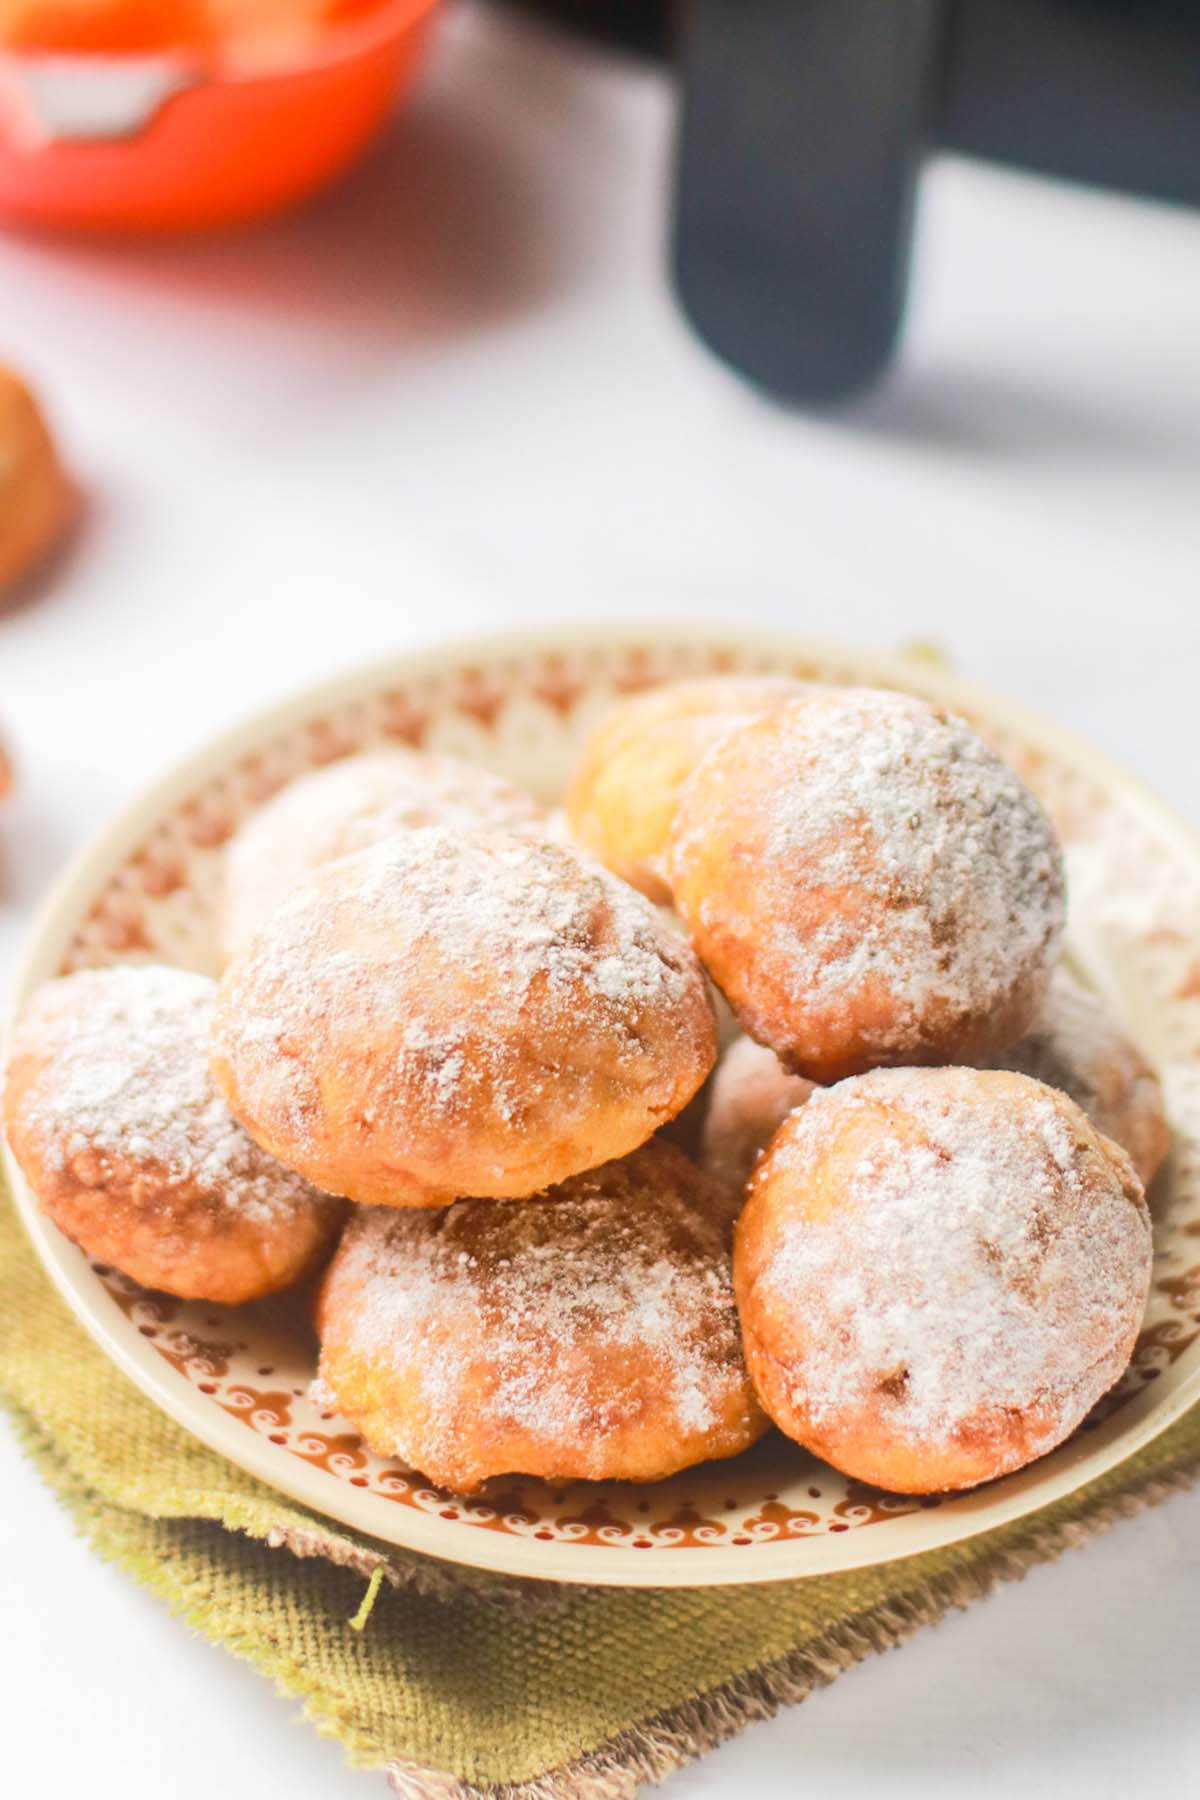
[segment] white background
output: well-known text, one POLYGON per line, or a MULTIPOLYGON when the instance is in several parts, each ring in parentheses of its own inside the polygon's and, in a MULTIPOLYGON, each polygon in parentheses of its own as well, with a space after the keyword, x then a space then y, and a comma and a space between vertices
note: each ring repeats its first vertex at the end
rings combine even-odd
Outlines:
MULTIPOLYGON (((91 502, 77 545, 39 597, 0 622, 0 721, 21 761, 21 792, 0 823, 0 951, 8 969, 35 902, 64 857, 173 758, 249 708, 332 669, 452 631, 612 615, 732 618, 878 642, 937 639, 960 667, 1082 729, 1199 818, 1200 522, 1200 218, 948 163, 928 178, 907 356, 885 391, 839 420, 798 419, 747 392, 698 348, 673 312, 661 271, 671 96, 657 74, 587 54, 534 29, 467 12, 451 22, 418 97, 370 164, 295 219, 221 241, 121 248, 0 240, 0 350, 42 385, 91 502)), ((677 1800, 768 1794, 807 1785, 830 1800, 1105 1796, 1194 1794, 1200 1753, 1194 1670, 1200 1642, 1200 1495, 1174 1501, 859 1671, 673 1780, 677 1800)), ((255 1676, 193 1638, 151 1598, 90 1556, 0 1426, 0 1682, 7 1792, 210 1799, 359 1795, 372 1791, 255 1676)))

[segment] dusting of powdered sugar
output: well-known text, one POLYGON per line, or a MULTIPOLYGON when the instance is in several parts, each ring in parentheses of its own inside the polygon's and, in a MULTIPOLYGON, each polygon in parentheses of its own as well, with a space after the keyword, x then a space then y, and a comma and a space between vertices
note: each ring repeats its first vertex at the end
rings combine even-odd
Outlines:
MULTIPOLYGON (((918 1042, 931 1008, 955 1018, 984 1018, 1022 982, 1037 982, 1051 965, 1062 929, 1064 907, 1061 856, 1051 824, 1033 794, 966 722, 910 696, 883 690, 847 689, 809 698, 723 741, 698 768, 696 793, 729 813, 742 835, 754 915, 730 920, 722 890, 698 900, 701 928, 734 930, 739 942, 761 946, 796 1006, 850 1006, 872 978, 886 981, 894 1011, 891 1047, 899 1051, 918 1042), (743 818, 746 770, 751 766, 757 817, 743 818)), ((689 812, 685 798, 672 855, 678 868, 703 847, 709 824, 699 803, 689 812)))
POLYGON ((605 870, 566 847, 502 832, 460 832, 418 830, 327 866, 292 891, 226 976, 216 1045, 234 1072, 238 1110, 252 1120, 267 1111, 304 1140, 324 1070, 358 1081, 366 1045, 379 1047, 362 1100, 368 1125, 385 1124, 393 1103, 406 1128, 415 1119, 517 1124, 540 1100, 559 1108, 564 1118, 595 1107, 598 1082, 608 1098, 627 1092, 653 1106, 675 1101, 681 1070, 697 1084, 712 1059, 713 1023, 702 974, 691 949, 663 925, 649 902, 605 870))
POLYGON ((432 826, 464 831, 488 823, 510 829, 536 828, 543 816, 532 796, 481 766, 443 755, 398 748, 352 756, 295 779, 248 820, 228 846, 224 862, 221 935, 227 956, 246 943, 279 900, 310 870, 337 857, 356 852, 402 832, 432 826))
POLYGON ((68 1171, 79 1158, 109 1163, 117 1176, 132 1180, 143 1173, 213 1195, 249 1219, 263 1220, 318 1197, 309 1183, 271 1158, 250 1139, 218 1094, 209 1069, 208 1044, 214 1012, 215 984, 209 977, 162 965, 129 964, 75 973, 44 985, 27 1003, 14 1034, 13 1061, 32 1073, 22 1086, 21 1132, 40 1147, 42 1164, 50 1172, 68 1171))
POLYGON ((864 1148, 839 1181, 837 1204, 817 1219, 795 1216, 785 1222, 759 1279, 803 1326, 804 1350, 791 1398, 820 1429, 886 1397, 895 1426, 917 1445, 942 1446, 973 1423, 1006 1410, 1047 1420, 1041 1450, 1061 1440, 1115 1381, 1126 1363, 1148 1291, 1152 1255, 1149 1218, 1132 1175, 1085 1145, 1055 1095, 1021 1079, 961 1071, 887 1070, 815 1093, 759 1168, 756 1180, 786 1194, 859 1133, 864 1148), (881 1107, 889 1109, 896 1129, 881 1125, 881 1107))
MULTIPOLYGON (((492 1445, 509 1433, 593 1464, 592 1472, 603 1475, 606 1440, 638 1419, 651 1394, 650 1431, 701 1435, 738 1408, 752 1413, 733 1299, 728 1255, 714 1226, 687 1188, 701 1179, 671 1147, 652 1144, 626 1160, 574 1178, 533 1201, 464 1201, 438 1213, 356 1208, 330 1275, 323 1304, 325 1345, 320 1378, 325 1390, 337 1393, 339 1368, 389 1371, 398 1394, 416 1393, 420 1411, 450 1446, 460 1433, 492 1445), (681 1167, 691 1171, 682 1185, 673 1173, 681 1167)), ((394 1416, 395 1440, 375 1447, 410 1461, 421 1453, 394 1416)))

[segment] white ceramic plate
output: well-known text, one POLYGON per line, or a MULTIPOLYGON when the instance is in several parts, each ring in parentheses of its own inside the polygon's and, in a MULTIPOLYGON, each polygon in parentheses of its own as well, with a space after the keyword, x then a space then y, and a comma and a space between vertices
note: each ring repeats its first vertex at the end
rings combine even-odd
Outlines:
POLYGON ((1138 1451, 1200 1395, 1200 838, 1130 778, 1066 734, 920 663, 776 635, 620 628, 473 642, 372 667, 263 713, 191 758, 114 824, 73 866, 46 904, 18 982, 18 1002, 42 978, 77 967, 147 958, 212 969, 214 900, 223 843, 251 810, 295 774, 339 756, 394 741, 471 757, 554 800, 585 732, 618 695, 662 681, 723 670, 787 670, 804 677, 900 686, 943 700, 972 719, 1035 787, 1053 812, 1069 852, 1073 947, 1164 1076, 1176 1145, 1155 1193, 1157 1268, 1143 1333, 1129 1375, 1066 1446, 1030 1469, 961 1497, 921 1501, 882 1494, 840 1476, 774 1434, 740 1459, 695 1469, 660 1485, 499 1483, 484 1503, 440 1492, 400 1465, 371 1456, 347 1422, 319 1410, 308 1395, 316 1346, 294 1298, 229 1311, 155 1296, 85 1257, 45 1220, 10 1158, 12 1185, 28 1231, 57 1288, 101 1347, 152 1400, 203 1442, 291 1498, 379 1539, 454 1561, 557 1581, 646 1585, 745 1583, 823 1574, 912 1555, 985 1531, 1059 1498, 1138 1451))

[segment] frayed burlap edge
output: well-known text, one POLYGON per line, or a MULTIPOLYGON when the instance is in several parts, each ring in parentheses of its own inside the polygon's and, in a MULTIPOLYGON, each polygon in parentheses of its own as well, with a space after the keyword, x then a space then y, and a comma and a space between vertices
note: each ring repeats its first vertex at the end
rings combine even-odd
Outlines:
POLYGON ((423 1598, 439 1601, 461 1601, 467 1592, 476 1601, 506 1614, 540 1614, 570 1598, 576 1592, 572 1585, 546 1581, 524 1581, 401 1552, 389 1548, 377 1550, 325 1532, 320 1527, 276 1526, 264 1531, 240 1527, 273 1549, 283 1548, 300 1559, 318 1558, 369 1578, 378 1573, 390 1587, 415 1592, 423 1598))
POLYGON ((389 1783, 398 1800, 630 1800, 641 1786, 657 1783, 757 1723, 801 1702, 870 1655, 899 1647, 922 1628, 936 1624, 952 1609, 962 1610, 1003 1583, 1013 1581, 1120 1522, 1191 1487, 1200 1473, 1200 1455, 1170 1475, 1153 1477, 1082 1518, 1034 1529, 1028 1545, 994 1552, 975 1566, 927 1578, 916 1594, 887 1602, 831 1629, 813 1644, 746 1672, 712 1691, 669 1709, 621 1733, 596 1750, 525 1782, 490 1785, 465 1782, 451 1774, 395 1759, 386 1764, 389 1783))

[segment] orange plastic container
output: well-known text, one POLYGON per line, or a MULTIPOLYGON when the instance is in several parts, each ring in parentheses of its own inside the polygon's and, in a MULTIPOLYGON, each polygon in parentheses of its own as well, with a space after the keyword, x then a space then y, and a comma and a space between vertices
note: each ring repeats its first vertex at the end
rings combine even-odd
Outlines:
POLYGON ((305 196, 346 168, 390 113, 417 68, 437 0, 383 0, 353 21, 328 27, 311 39, 293 60, 258 70, 240 68, 216 54, 105 55, 89 53, 0 52, 0 221, 100 231, 149 232, 206 228, 259 216, 305 196))

